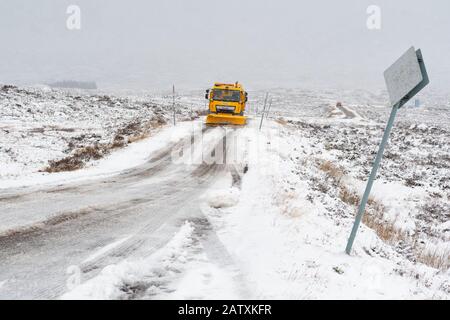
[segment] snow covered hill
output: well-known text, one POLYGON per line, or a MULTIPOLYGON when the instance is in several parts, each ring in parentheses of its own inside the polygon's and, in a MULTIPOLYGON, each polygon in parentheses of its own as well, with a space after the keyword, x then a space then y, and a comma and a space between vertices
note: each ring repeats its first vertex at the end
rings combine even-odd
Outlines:
MULTIPOLYGON (((20 88, 5 85, 0 87, 0 151, 0 177, 4 179, 12 179, 42 171, 64 171, 81 168, 91 160, 98 160, 110 151, 148 136, 165 124, 172 121, 172 96, 154 96, 125 97, 88 93, 81 91, 65 91, 43 87, 33 88, 20 88), (58 163, 52 168, 48 161, 56 161, 78 154, 80 162, 58 163)), ((199 106, 193 103, 186 103, 177 97, 176 106, 178 120, 189 120, 198 117, 199 106)))

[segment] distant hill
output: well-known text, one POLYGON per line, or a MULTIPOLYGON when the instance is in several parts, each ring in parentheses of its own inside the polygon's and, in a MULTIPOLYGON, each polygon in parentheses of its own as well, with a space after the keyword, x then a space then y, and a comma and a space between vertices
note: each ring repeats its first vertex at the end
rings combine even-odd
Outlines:
POLYGON ((49 86, 53 88, 64 88, 83 89, 97 89, 97 86, 96 82, 90 81, 57 81, 59 82, 50 83, 49 86))

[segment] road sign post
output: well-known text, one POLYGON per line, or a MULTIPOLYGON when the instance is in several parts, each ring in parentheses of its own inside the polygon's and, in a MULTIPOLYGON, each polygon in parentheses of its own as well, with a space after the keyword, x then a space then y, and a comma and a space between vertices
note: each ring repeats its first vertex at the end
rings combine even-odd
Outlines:
POLYGON ((273 101, 271 97, 268 109, 266 113, 266 119, 270 118, 269 117, 270 111, 272 104, 273 101))
POLYGON ((173 115, 173 123, 175 127, 176 125, 176 117, 175 100, 175 85, 173 85, 173 89, 172 94, 173 94, 172 99, 173 97, 172 101, 173 115))
POLYGON ((389 68, 385 71, 384 75, 392 107, 391 113, 377 154, 367 183, 366 188, 360 203, 352 230, 346 246, 346 253, 350 254, 360 223, 364 214, 366 205, 381 162, 385 147, 388 141, 391 129, 392 129, 397 111, 428 84, 429 80, 421 52, 412 47, 404 54, 389 68))
POLYGON ((263 110, 261 114, 261 118, 259 128, 259 130, 261 130, 264 116, 266 109, 266 107, 268 99, 268 93, 266 93, 264 104, 263 110))

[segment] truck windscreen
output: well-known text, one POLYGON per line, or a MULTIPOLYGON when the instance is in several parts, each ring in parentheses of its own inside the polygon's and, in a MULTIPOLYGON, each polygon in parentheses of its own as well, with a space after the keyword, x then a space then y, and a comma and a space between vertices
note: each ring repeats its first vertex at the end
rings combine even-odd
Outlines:
POLYGON ((216 101, 236 102, 240 102, 240 91, 233 90, 215 89, 212 92, 212 99, 216 101))

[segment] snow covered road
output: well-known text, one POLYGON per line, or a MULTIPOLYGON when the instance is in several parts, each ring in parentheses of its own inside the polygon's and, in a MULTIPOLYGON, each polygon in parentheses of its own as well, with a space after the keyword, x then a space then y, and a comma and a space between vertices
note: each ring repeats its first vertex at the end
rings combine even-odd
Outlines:
MULTIPOLYGON (((2 207, 2 229, 0 235, 0 278, 3 282, 0 292, 0 298, 55 298, 67 291, 67 282, 72 270, 79 270, 84 281, 94 276, 104 267, 130 257, 146 256, 168 242, 175 232, 185 220, 202 217, 196 200, 203 194, 213 179, 225 171, 225 165, 204 163, 185 165, 175 164, 172 158, 173 152, 181 151, 183 144, 195 138, 193 134, 176 143, 167 146, 154 153, 146 163, 110 177, 85 181, 68 182, 57 186, 42 186, 3 191, 0 194, 0 203, 2 207), (40 222, 39 217, 47 217, 40 222)), ((220 128, 204 129, 203 141, 208 140, 207 146, 213 148, 225 138, 225 131, 220 128)))
MULTIPOLYGON (((112 151, 102 158, 87 161, 81 169, 65 172, 37 172, 50 160, 74 154, 65 150, 66 144, 80 139, 78 147, 95 144, 98 138, 81 138, 84 125, 67 121, 79 133, 49 131, 46 116, 39 116, 33 126, 44 130, 30 136, 21 129, 36 117, 6 103, 15 113, 3 118, 23 121, 2 131, 0 187, 0 299, 51 298, 74 299, 373 299, 448 299, 450 293, 449 272, 449 151, 448 108, 430 101, 430 106, 401 112, 372 194, 372 198, 351 257, 343 252, 373 157, 389 110, 360 93, 351 92, 347 99, 364 101, 335 108, 336 101, 342 100, 342 94, 280 90, 273 93, 274 103, 271 113, 259 131, 259 119, 249 112, 250 124, 242 128, 203 128, 204 119, 189 118, 176 124, 152 128, 145 137, 112 151), (51 143, 57 153, 42 155, 51 143)), ((85 122, 94 124, 103 144, 112 143, 117 128, 126 127, 122 117, 133 104, 138 122, 170 115, 158 103, 142 112, 145 103, 101 97, 67 97, 63 94, 65 104, 43 104, 41 110, 63 110, 62 114, 84 114, 85 122), (99 107, 99 121, 90 118, 91 109, 77 107, 87 103, 99 107)), ((18 101, 29 96, 17 88, 18 101)), ((185 101, 197 106, 196 94, 185 101)), ((262 91, 258 101, 265 99, 262 91)))

